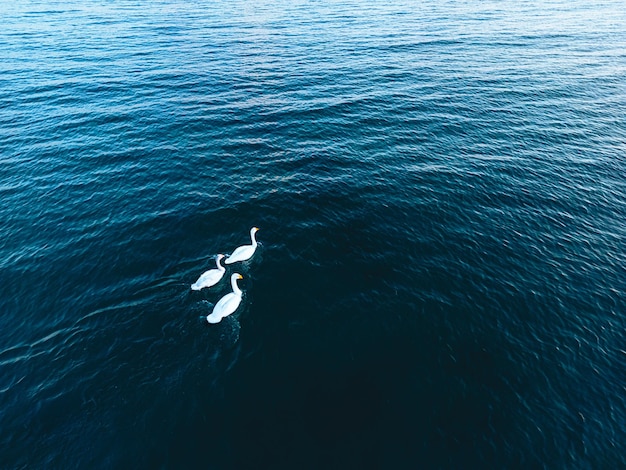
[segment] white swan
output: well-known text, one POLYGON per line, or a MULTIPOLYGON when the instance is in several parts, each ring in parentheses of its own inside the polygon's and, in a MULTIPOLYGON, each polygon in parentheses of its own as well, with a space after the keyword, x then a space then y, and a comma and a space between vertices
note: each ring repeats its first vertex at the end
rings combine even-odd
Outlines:
POLYGON ((221 254, 217 254, 216 261, 217 269, 208 270, 201 275, 195 283, 191 285, 191 290, 200 290, 204 288, 213 286, 219 282, 223 276, 225 272, 225 268, 221 265, 220 260, 225 256, 221 254))
POLYGON ((209 324, 219 323, 223 318, 233 313, 239 307, 242 297, 242 292, 237 285, 237 279, 243 279, 242 274, 234 273, 231 277, 232 292, 222 297, 215 306, 211 314, 206 317, 209 324))
POLYGON ((257 227, 253 227, 250 231, 250 233, 252 244, 250 245, 243 245, 235 249, 231 255, 225 260, 225 264, 231 264, 236 262, 243 261, 250 259, 253 255, 255 251, 257 246, 257 242, 255 238, 255 233, 259 230, 257 227))

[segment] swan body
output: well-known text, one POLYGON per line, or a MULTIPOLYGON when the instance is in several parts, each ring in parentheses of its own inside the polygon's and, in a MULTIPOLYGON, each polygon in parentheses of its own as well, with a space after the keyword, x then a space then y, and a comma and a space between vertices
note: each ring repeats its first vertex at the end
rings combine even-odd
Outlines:
POLYGON ((234 250, 232 254, 225 260, 225 264, 231 264, 236 262, 243 261, 250 259, 253 255, 257 247, 257 242, 255 236, 256 232, 259 230, 257 227, 253 227, 250 231, 252 245, 244 245, 240 246, 234 250))
POLYGON ((215 306, 211 314, 206 317, 209 324, 219 323, 222 319, 236 311, 240 304, 242 299, 242 292, 237 285, 237 279, 243 279, 242 274, 234 273, 231 277, 231 284, 233 292, 227 294, 220 299, 215 306))
POLYGON ((225 268, 221 265, 220 261, 225 255, 219 254, 216 259, 217 269, 208 270, 201 275, 195 283, 191 285, 191 290, 200 290, 204 288, 213 286, 219 282, 223 276, 225 272, 225 268))

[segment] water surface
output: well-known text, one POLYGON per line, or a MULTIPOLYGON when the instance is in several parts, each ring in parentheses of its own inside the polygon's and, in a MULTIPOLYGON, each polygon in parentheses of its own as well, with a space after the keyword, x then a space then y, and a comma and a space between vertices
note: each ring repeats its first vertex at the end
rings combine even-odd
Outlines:
POLYGON ((0 371, 0 468, 617 468, 626 466, 625 344, 626 234, 626 16, 621 2, 408 2, 189 2, 169 1, 54 2, 45 1, 3 2, 0 41, 0 371), (251 226, 258 225, 261 245, 251 261, 228 268, 227 275, 215 288, 193 293, 189 285, 222 254, 247 241, 251 226), (208 325, 204 317, 229 289, 227 278, 235 269, 244 276, 242 307, 218 325, 208 325))

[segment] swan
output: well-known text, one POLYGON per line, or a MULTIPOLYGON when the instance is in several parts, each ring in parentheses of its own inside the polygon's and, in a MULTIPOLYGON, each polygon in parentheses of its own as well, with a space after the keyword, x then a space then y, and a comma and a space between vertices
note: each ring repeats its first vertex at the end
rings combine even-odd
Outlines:
POLYGON ((206 317, 208 323, 213 324, 218 323, 225 317, 233 313, 239 307, 242 297, 242 293, 237 284, 237 279, 243 279, 242 275, 238 273, 234 273, 231 277, 231 284, 233 292, 227 294, 220 299, 215 306, 211 314, 206 317))
POLYGON ((251 228, 250 233, 252 244, 250 245, 244 245, 240 246, 234 250, 232 254, 225 260, 225 264, 231 264, 236 262, 243 261, 250 259, 253 255, 255 251, 257 246, 257 242, 255 238, 255 233, 259 230, 256 226, 251 228))
POLYGON ((204 288, 213 286, 219 282, 223 276, 225 272, 225 268, 221 265, 220 260, 225 256, 221 254, 217 254, 216 261, 217 269, 213 269, 205 271, 191 287, 192 290, 200 290, 204 288))

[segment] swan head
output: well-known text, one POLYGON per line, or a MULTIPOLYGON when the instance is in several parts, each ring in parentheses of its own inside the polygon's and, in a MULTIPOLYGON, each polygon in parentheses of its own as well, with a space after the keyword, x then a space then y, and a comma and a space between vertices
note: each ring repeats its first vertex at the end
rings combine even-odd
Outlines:
POLYGON ((253 234, 257 232, 258 230, 259 232, 259 228, 257 227, 252 227, 250 232, 252 233, 250 234, 253 234))
POLYGON ((226 256, 222 254, 218 254, 216 257, 216 259, 218 262, 226 256))

